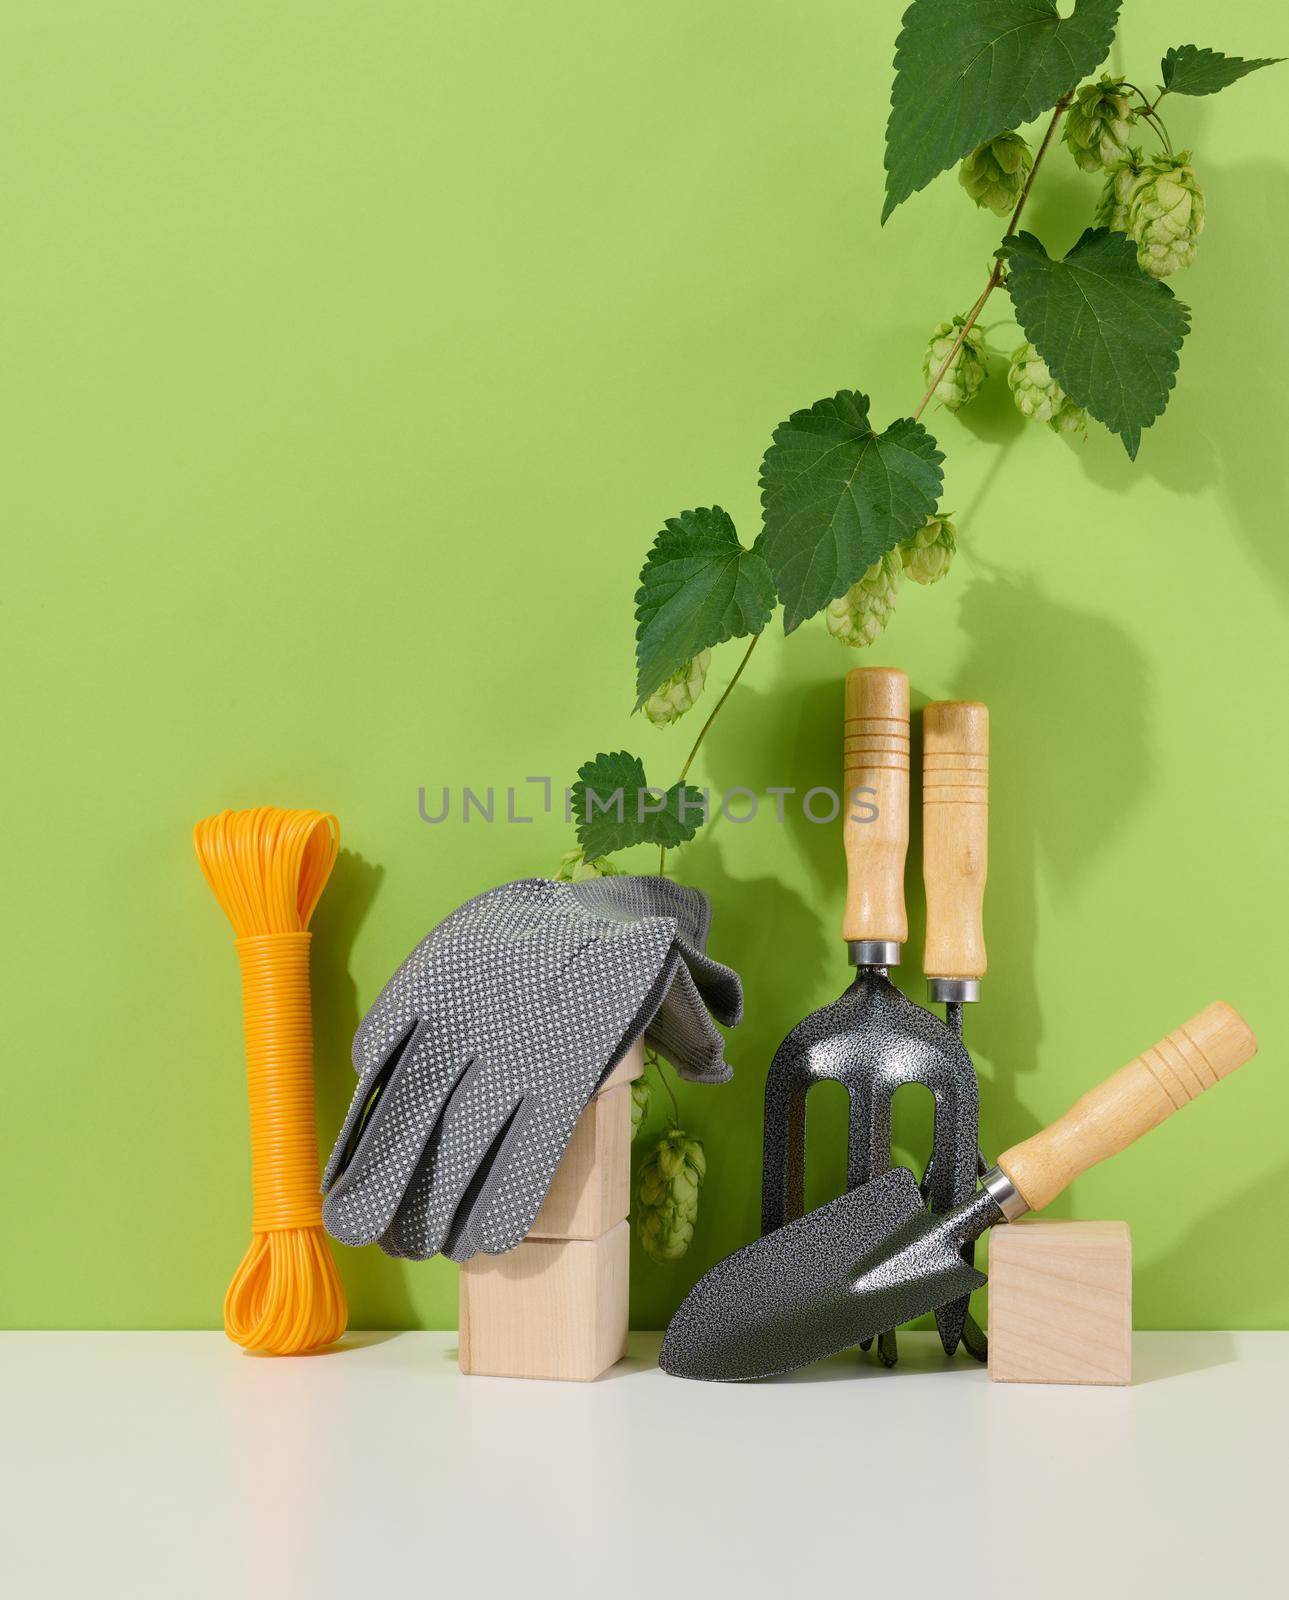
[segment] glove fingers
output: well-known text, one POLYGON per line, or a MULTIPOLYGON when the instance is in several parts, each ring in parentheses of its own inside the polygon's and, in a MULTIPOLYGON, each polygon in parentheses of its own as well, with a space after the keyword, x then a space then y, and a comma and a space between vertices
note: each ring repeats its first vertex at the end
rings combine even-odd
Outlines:
POLYGON ((443 1251, 466 1196, 485 1178, 493 1165, 491 1153, 511 1125, 519 1105, 514 1085, 476 1061, 467 1069, 452 1094, 424 1150, 391 1223, 380 1239, 381 1248, 389 1255, 421 1260, 443 1251))
POLYGON ((514 1248, 527 1236, 546 1197, 557 1166, 568 1145, 576 1123, 590 1096, 591 1084, 581 1104, 540 1102, 527 1103, 509 1126, 468 1210, 464 1211, 453 1242, 453 1259, 464 1260, 477 1251, 495 1255, 514 1248))
POLYGON ((360 1081, 323 1178, 323 1220, 328 1232, 343 1243, 357 1246, 375 1241, 390 1224, 449 1094, 466 1063, 452 1057, 438 1027, 423 1019, 401 1041, 388 1060, 369 1070, 360 1081))
POLYGON ((741 981, 737 972, 679 940, 678 949, 706 1009, 723 1025, 729 1027, 737 1026, 742 1019, 744 1002, 741 981))
POLYGON ((724 1041, 712 1021, 686 964, 678 960, 664 998, 645 1028, 645 1039, 669 1059, 684 1078, 697 1082, 720 1083, 732 1077, 732 1070, 724 1059, 724 1041))

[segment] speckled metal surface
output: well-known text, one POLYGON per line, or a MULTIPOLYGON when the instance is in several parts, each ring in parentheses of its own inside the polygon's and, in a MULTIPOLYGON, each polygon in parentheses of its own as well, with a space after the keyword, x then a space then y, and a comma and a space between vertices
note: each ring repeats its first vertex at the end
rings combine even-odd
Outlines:
POLYGON ((992 1196, 982 1191, 941 1218, 926 1213, 914 1175, 897 1167, 839 1199, 769 1233, 720 1262, 697 1283, 674 1316, 664 1339, 659 1364, 673 1376, 712 1381, 743 1381, 787 1372, 849 1348, 887 1329, 965 1297, 986 1279, 964 1260, 963 1249, 1003 1216, 992 1196))
MULTIPOLYGON (((896 1091, 907 1083, 923 1084, 934 1097, 933 1149, 921 1190, 933 1213, 941 1214, 973 1195, 978 1171, 978 1091, 975 1070, 956 1029, 905 997, 882 968, 860 968, 850 987, 838 1000, 806 1017, 786 1038, 772 1061, 766 1084, 762 1212, 763 1235, 802 1216, 806 1096, 812 1085, 825 1080, 840 1082, 849 1095, 848 1188, 867 1184, 891 1168, 892 1104, 896 1091)), ((985 1338, 970 1316, 966 1295, 936 1309, 937 1324, 945 1352, 952 1355, 962 1338, 973 1355, 984 1358, 985 1338)), ((897 1355, 893 1325, 877 1330, 881 1359, 893 1365, 897 1355)))

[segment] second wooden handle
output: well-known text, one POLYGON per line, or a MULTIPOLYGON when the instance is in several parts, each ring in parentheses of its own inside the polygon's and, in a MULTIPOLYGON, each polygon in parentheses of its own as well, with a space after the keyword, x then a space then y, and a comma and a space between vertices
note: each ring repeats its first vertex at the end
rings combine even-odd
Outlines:
POLYGON ((1085 1170, 1128 1146, 1256 1054, 1258 1042, 1241 1015, 1225 1002, 1215 1002, 1081 1098, 1056 1123, 1000 1155, 997 1163, 1033 1211, 1046 1206, 1085 1170))
POLYGON ((983 926, 983 903, 988 861, 989 714, 986 706, 976 702, 934 702, 923 714, 923 868, 927 913, 923 966, 926 977, 981 978, 988 968, 983 926))
POLYGON ((906 941, 907 927, 903 882, 909 835, 909 686, 906 674, 895 669, 859 668, 847 674, 845 695, 844 784, 844 843, 849 875, 843 934, 847 941, 906 941))

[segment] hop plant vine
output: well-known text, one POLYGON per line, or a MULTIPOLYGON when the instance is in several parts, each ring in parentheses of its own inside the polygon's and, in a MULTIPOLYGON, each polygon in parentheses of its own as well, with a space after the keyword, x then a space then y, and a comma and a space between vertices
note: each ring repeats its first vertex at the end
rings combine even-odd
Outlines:
MULTIPOLYGON (((952 420, 992 382, 1005 381, 1020 414, 1076 442, 1099 427, 1111 432, 1135 460, 1143 433, 1161 418, 1175 384, 1191 314, 1167 281, 1196 262, 1207 202, 1191 149, 1176 151, 1161 106, 1220 92, 1280 58, 1244 59, 1188 43, 1165 51, 1154 90, 1100 71, 1114 38, 1122 0, 1077 0, 1066 17, 1048 0, 912 0, 901 21, 886 138, 884 223, 910 198, 953 167, 969 200, 1006 220, 975 301, 936 325, 920 358, 921 393, 910 413, 882 423, 865 392, 850 387, 792 412, 774 430, 760 466, 761 528, 748 546, 720 505, 684 510, 664 523, 644 561, 636 594, 636 706, 652 724, 668 727, 704 705, 719 645, 739 640, 743 653, 701 725, 671 788, 650 784, 641 758, 625 751, 599 754, 582 765, 572 791, 579 852, 567 873, 614 870, 609 857, 633 845, 652 844, 665 873, 668 851, 691 840, 706 817, 687 778, 710 727, 728 701, 776 610, 787 635, 820 613, 829 633, 851 648, 871 645, 891 623, 904 578, 926 587, 944 579, 954 559, 960 532, 940 508, 946 452, 923 418, 930 407, 952 420), (1054 146, 1100 186, 1088 199, 1089 225, 1066 255, 1055 258, 1020 221, 1054 146), (981 312, 1001 288, 1022 338, 1007 359, 992 354, 980 331, 981 312), (1020 130, 1046 117, 1036 144, 1020 130)), ((660 1259, 675 1259, 705 1168, 700 1145, 681 1132, 678 1109, 672 1127, 648 1160, 650 1209, 660 1259)))
POLYGON ((680 1125, 679 1107, 666 1074, 666 1068, 656 1050, 645 1049, 645 1073, 632 1084, 632 1139, 639 1137, 653 1104, 652 1082, 660 1083, 671 1106, 667 1130, 651 1145, 638 1166, 633 1209, 637 1237, 644 1252, 658 1264, 670 1264, 686 1254, 698 1220, 699 1192, 706 1173, 706 1156, 702 1141, 687 1134, 680 1125))

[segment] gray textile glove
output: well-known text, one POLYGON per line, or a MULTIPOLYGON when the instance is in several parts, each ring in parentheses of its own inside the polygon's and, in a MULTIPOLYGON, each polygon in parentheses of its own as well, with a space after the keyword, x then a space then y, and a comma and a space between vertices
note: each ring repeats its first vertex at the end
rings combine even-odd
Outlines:
POLYGON ((596 1088, 641 1033, 690 1080, 718 1084, 731 1076, 712 1017, 734 1026, 743 1012, 738 975, 704 954, 711 912, 705 895, 662 878, 615 876, 569 884, 529 878, 488 891, 455 910, 421 942, 390 980, 358 1029, 352 1054, 360 1082, 324 1175, 324 1223, 334 1237, 351 1246, 377 1241, 391 1255, 421 1260, 442 1251, 458 1261, 514 1248, 531 1228, 575 1123, 596 1088))

